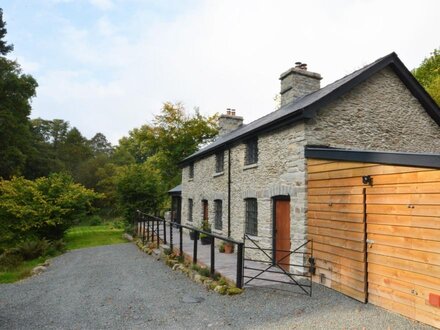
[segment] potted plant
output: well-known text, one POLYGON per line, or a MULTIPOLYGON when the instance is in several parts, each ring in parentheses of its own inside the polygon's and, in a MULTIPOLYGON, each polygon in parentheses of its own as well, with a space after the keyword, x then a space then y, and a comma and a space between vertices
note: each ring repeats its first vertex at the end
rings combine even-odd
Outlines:
POLYGON ((223 241, 219 246, 219 251, 220 253, 224 253, 225 251, 225 245, 223 241))
MULTIPOLYGON (((211 244, 212 240, 212 237, 207 235, 208 234, 201 233, 200 236, 201 243, 202 245, 206 245, 211 244)), ((209 220, 203 220, 202 222, 201 229, 202 231, 210 233, 211 231, 211 226, 208 221, 209 220)))
POLYGON ((234 251, 234 244, 233 244, 229 242, 224 242, 224 253, 228 254, 232 254, 234 251))
POLYGON ((196 236, 196 235, 199 233, 193 230, 190 230, 190 234, 189 232, 190 236, 190 239, 193 240, 194 240, 196 236))

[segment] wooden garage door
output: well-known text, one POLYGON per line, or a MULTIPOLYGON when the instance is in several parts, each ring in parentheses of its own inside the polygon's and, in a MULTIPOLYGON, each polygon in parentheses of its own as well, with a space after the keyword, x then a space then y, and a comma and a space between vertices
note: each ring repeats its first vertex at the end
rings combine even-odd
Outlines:
POLYGON ((432 306, 429 302, 429 294, 440 294, 440 170, 363 163, 337 162, 308 159, 309 185, 309 209, 308 213, 310 238, 314 240, 314 250, 318 268, 314 280, 361 301, 366 301, 440 328, 440 308, 432 306), (372 186, 362 184, 363 175, 371 175, 373 182, 372 186))

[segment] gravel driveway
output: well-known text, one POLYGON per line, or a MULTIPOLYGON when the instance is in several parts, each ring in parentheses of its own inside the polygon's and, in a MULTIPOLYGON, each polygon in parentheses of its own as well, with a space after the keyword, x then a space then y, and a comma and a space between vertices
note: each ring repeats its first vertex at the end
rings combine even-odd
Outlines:
POLYGON ((0 285, 0 329, 197 329, 254 328, 267 329, 363 329, 433 329, 373 306, 361 304, 334 291, 315 285, 313 297, 264 288, 248 288, 242 295, 230 297, 208 292, 201 286, 192 282, 181 273, 174 272, 160 261, 139 251, 133 244, 127 243, 72 251, 56 258, 46 272, 18 283, 0 285), (205 300, 200 303, 186 303, 192 297, 201 297, 205 300))

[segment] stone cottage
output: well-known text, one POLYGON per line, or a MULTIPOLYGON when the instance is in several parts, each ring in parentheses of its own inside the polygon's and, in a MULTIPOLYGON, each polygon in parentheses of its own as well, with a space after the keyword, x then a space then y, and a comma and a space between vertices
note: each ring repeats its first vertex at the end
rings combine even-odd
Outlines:
POLYGON ((183 224, 198 226, 202 219, 208 219, 214 232, 240 240, 245 232, 263 246, 284 249, 297 245, 307 238, 307 160, 305 156, 306 147, 315 146, 353 150, 428 153, 440 153, 440 109, 414 78, 394 52, 324 87, 320 87, 321 74, 308 71, 306 65, 299 63, 294 67, 281 74, 281 108, 245 125, 242 118, 231 110, 219 117, 220 133, 215 141, 182 161, 181 208, 181 220, 183 224))

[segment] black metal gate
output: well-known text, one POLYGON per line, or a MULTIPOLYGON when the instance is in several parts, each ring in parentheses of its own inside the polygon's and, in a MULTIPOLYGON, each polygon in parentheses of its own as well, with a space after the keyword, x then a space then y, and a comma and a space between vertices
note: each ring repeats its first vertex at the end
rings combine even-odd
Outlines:
POLYGON ((244 263, 244 286, 264 286, 272 283, 279 284, 293 285, 299 288, 299 292, 311 296, 312 294, 312 276, 315 272, 315 261, 313 257, 313 242, 309 240, 300 244, 290 251, 280 250, 274 250, 274 248, 264 248, 254 239, 246 234, 244 237, 245 250, 244 263), (282 253, 283 257, 276 261, 274 257, 278 253, 282 253), (293 263, 289 260, 293 259, 293 263))

